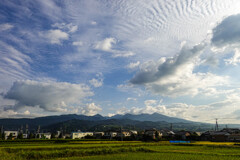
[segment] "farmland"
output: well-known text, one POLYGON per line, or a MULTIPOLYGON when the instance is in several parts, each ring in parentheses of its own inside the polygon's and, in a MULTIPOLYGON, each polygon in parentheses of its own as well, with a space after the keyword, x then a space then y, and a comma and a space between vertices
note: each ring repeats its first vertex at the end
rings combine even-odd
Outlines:
POLYGON ((94 141, 72 140, 32 140, 26 141, 0 141, 0 159, 5 160, 17 159, 21 160, 26 159, 54 159, 65 160, 69 159, 71 160, 84 159, 88 160, 99 159, 105 160, 118 159, 164 159, 168 160, 179 159, 232 159, 240 159, 240 145, 233 143, 224 143, 202 142, 198 142, 187 144, 171 144, 168 142, 147 142, 131 141, 127 142, 113 141, 94 141))

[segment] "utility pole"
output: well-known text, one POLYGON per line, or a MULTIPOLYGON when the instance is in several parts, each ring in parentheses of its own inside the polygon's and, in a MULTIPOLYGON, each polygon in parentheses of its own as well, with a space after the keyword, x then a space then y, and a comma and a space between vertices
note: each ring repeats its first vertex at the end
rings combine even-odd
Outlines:
POLYGON ((215 131, 218 131, 218 122, 217 121, 218 119, 216 117, 216 120, 215 131))
POLYGON ((123 136, 122 129, 122 125, 121 127, 121 141, 123 141, 123 136))
POLYGON ((23 125, 21 125, 20 133, 23 133, 23 125))
POLYGON ((3 126, 2 124, 1 129, 1 133, 3 134, 4 133, 3 126))
POLYGON ((28 124, 26 124, 26 129, 25 127, 26 131, 26 134, 28 134, 28 124))
POLYGON ((40 133, 40 125, 38 125, 37 133, 40 133))

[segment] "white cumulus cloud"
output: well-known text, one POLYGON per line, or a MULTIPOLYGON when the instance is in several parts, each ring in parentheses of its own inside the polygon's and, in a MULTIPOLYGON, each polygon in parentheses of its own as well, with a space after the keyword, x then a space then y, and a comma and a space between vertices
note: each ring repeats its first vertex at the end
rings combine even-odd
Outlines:
POLYGON ((89 83, 95 87, 100 87, 104 84, 103 83, 102 79, 98 80, 100 79, 96 79, 94 78, 90 80, 89 83))
POLYGON ((42 82, 27 80, 24 80, 20 81, 16 81, 10 89, 4 96, 4 98, 8 99, 15 100, 15 105, 6 107, 6 109, 10 108, 16 110, 20 109, 24 107, 38 107, 46 111, 59 112, 65 112, 67 109, 68 105, 80 105, 85 98, 93 95, 93 93, 88 86, 81 84, 74 84, 63 82, 42 82))
POLYGON ((175 57, 163 58, 156 62, 149 62, 144 64, 140 67, 140 71, 129 81, 135 85, 144 85, 146 88, 154 93, 166 96, 174 97, 181 96, 185 95, 194 96, 208 89, 213 87, 220 86, 227 83, 228 80, 227 77, 222 77, 208 72, 204 73, 198 72, 194 72, 194 68, 199 65, 199 56, 202 52, 206 45, 200 44, 190 49, 185 47, 181 50, 180 54, 176 55, 175 57))
POLYGON ((128 57, 133 56, 136 54, 130 51, 128 51, 116 49, 113 48, 113 45, 116 45, 117 42, 115 38, 110 37, 108 38, 103 39, 105 40, 99 41, 97 42, 94 49, 101 51, 109 52, 112 53, 112 57, 114 58, 121 57, 128 57))
POLYGON ((69 36, 68 33, 62 31, 58 29, 52 30, 52 29, 45 32, 41 33, 41 34, 44 38, 48 39, 51 44, 62 44, 60 43, 64 40, 68 40, 69 36))
POLYGON ((240 53, 239 49, 235 48, 235 52, 233 56, 234 57, 232 57, 228 59, 226 59, 224 60, 227 65, 231 65, 229 64, 234 65, 238 65, 236 64, 240 63, 240 53))
POLYGON ((109 38, 107 38, 102 41, 97 42, 96 47, 95 45, 95 49, 101 50, 104 51, 112 51, 112 45, 115 44, 116 44, 116 39, 111 37, 109 38))
POLYGON ((233 15, 226 18, 219 24, 214 28, 212 33, 213 35, 211 40, 213 45, 220 47, 232 45, 239 45, 240 37, 240 32, 239 28, 240 26, 240 14, 236 14, 238 15, 233 15))
POLYGON ((138 67, 140 64, 140 62, 138 61, 136 62, 132 62, 126 66, 126 67, 130 69, 134 69, 138 67))
POLYGON ((103 84, 103 74, 102 73, 98 73, 97 75, 96 73, 96 78, 94 78, 90 80, 89 79, 89 83, 93 86, 97 88, 97 87, 101 87, 103 84))
POLYGON ((87 104, 86 107, 81 108, 81 114, 88 115, 88 116, 92 116, 98 114, 101 110, 102 112, 102 108, 98 106, 94 103, 89 103, 91 104, 87 104))
POLYGON ((224 99, 216 101, 215 102, 203 105, 195 105, 184 103, 179 103, 163 104, 154 100, 150 100, 145 101, 145 106, 143 107, 134 107, 128 108, 124 107, 120 109, 115 113, 118 114, 124 114, 128 113, 137 115, 138 114, 150 114, 157 113, 165 115, 172 117, 175 117, 193 121, 200 122, 214 123, 215 122, 215 118, 218 118, 221 123, 233 123, 233 118, 234 120, 235 118, 234 123, 238 123, 240 122, 240 118, 239 114, 240 112, 240 108, 238 107, 240 104, 239 90, 238 89, 230 93, 228 93, 224 99))

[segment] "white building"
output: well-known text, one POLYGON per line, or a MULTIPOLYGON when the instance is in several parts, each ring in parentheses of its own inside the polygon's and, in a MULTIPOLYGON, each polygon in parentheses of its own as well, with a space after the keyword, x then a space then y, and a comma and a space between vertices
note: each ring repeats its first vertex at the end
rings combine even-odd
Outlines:
POLYGON ((122 137, 120 136, 127 137, 131 136, 131 132, 127 131, 121 131, 123 132, 118 132, 117 135, 117 137, 122 137))
POLYGON ((107 137, 112 138, 117 136, 117 132, 109 131, 108 132, 104 132, 104 136, 107 137))
POLYGON ((86 136, 93 136, 93 132, 72 132, 71 136, 73 140, 74 139, 80 139, 85 137, 86 136))
POLYGON ((51 133, 37 133, 37 135, 36 136, 40 139, 51 139, 51 133))
POLYGON ((132 136, 133 133, 133 135, 137 135, 138 133, 138 132, 134 130, 130 130, 132 136))
POLYGON ((18 134, 18 131, 4 131, 5 137, 5 139, 8 139, 10 135, 12 135, 12 139, 13 139, 17 138, 18 134))
POLYGON ((28 138, 28 134, 23 134, 23 139, 27 139, 28 138))

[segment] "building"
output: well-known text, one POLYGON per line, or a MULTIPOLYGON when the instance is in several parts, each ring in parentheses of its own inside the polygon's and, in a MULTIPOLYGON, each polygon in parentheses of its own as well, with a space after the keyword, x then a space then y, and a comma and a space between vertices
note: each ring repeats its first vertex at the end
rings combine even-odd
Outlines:
POLYGON ((212 141, 219 142, 224 142, 228 140, 228 137, 231 135, 227 132, 217 131, 215 133, 214 131, 211 135, 212 139, 212 141))
POLYGON ((111 137, 112 138, 117 136, 117 132, 113 131, 108 131, 104 133, 104 136, 107 137, 111 137))
POLYGON ((87 136, 93 136, 93 132, 72 132, 71 136, 73 140, 74 139, 81 139, 87 136))
POLYGON ((101 136, 104 136, 104 132, 94 132, 93 134, 95 138, 99 139, 103 137, 101 136))
POLYGON ((160 137, 162 137, 162 133, 156 129, 154 127, 153 129, 145 130, 144 135, 146 135, 152 138, 153 139, 157 138, 157 136, 160 137))
POLYGON ((12 139, 16 139, 18 135, 18 131, 5 131, 4 130, 5 140, 11 138, 12 139))
POLYGON ((213 131, 207 131, 203 133, 202 133, 200 137, 200 140, 205 141, 212 141, 212 136, 211 135, 215 132, 213 131))
POLYGON ((28 134, 23 134, 23 137, 21 138, 26 139, 28 138, 28 134))
POLYGON ((130 130, 131 135, 137 135, 138 133, 138 132, 134 130, 130 130))
POLYGON ((235 142, 240 142, 240 134, 239 133, 237 134, 230 134, 228 137, 228 141, 235 142))
POLYGON ((175 133, 173 131, 166 129, 164 129, 160 131, 162 134, 162 138, 166 139, 167 140, 174 139, 175 133))
POLYGON ((120 137, 127 137, 131 136, 131 132, 129 131, 121 131, 123 132, 120 131, 116 133, 118 134, 115 136, 120 137))
POLYGON ((187 131, 180 131, 175 133, 175 138, 183 140, 185 140, 189 139, 190 135, 191 137, 191 132, 187 131))
POLYGON ((230 134, 240 134, 240 129, 236 128, 225 128, 220 131, 224 132, 228 132, 230 134))
POLYGON ((37 138, 42 139, 51 139, 51 133, 37 133, 36 136, 37 138))
POLYGON ((55 138, 59 138, 61 134, 61 131, 57 131, 57 135, 56 133, 55 138))
POLYGON ((71 138, 71 134, 64 133, 66 134, 63 135, 63 139, 67 139, 71 138))
POLYGON ((104 137, 111 139, 117 136, 117 132, 113 131, 106 131, 108 132, 104 132, 104 137))

